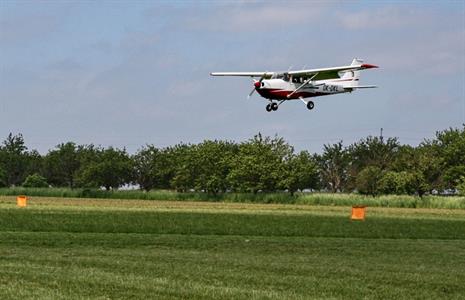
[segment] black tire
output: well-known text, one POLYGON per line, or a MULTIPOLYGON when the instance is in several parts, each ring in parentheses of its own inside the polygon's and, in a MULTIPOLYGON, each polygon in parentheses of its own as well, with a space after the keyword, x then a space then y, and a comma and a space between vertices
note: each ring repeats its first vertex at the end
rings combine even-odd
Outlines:
POLYGON ((310 111, 311 110, 314 108, 314 105, 313 101, 308 101, 307 103, 307 107, 310 111))
POLYGON ((272 110, 271 104, 267 104, 266 106, 266 110, 267 112, 271 112, 272 110))
POLYGON ((278 104, 276 102, 272 102, 274 103, 271 103, 271 108, 274 112, 275 111, 278 109, 278 104))

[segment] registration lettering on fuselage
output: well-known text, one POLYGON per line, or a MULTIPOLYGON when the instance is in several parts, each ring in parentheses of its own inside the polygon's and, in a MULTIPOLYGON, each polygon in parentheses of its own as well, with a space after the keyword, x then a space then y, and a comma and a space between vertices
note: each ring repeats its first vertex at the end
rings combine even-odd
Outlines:
POLYGON ((334 92, 338 91, 338 87, 334 85, 325 85, 327 84, 323 85, 323 91, 330 92, 334 92))

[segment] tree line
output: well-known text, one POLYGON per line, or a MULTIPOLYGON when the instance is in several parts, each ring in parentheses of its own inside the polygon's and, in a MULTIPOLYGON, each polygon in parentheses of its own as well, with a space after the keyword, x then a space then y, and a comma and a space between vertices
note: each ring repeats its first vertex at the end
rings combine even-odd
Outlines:
POLYGON ((131 155, 126 150, 113 147, 106 148, 93 145, 80 145, 70 142, 60 144, 43 156, 35 150, 28 150, 22 135, 9 134, 0 147, 0 187, 20 186, 33 187, 103 188, 107 190, 117 189, 125 185, 134 185, 144 190, 161 189, 172 189, 180 192, 197 191, 215 194, 233 191, 250 193, 284 191, 291 193, 309 189, 336 192, 357 192, 374 196, 380 194, 415 194, 420 196, 435 191, 465 191, 465 125, 461 128, 450 128, 436 133, 435 138, 425 140, 417 146, 401 145, 397 138, 386 138, 369 136, 347 146, 340 142, 324 145, 322 154, 312 154, 307 151, 297 151, 281 137, 265 137, 259 134, 248 140, 240 143, 220 140, 209 140, 196 144, 181 143, 170 147, 159 148, 153 145, 146 145, 131 155))

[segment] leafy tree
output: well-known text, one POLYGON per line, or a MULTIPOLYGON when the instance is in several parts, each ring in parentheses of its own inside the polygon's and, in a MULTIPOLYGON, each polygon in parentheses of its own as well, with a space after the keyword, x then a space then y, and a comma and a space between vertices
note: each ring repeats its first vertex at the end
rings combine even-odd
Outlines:
POLYGON ((435 139, 430 140, 426 140, 416 149, 423 150, 429 156, 428 158, 430 169, 433 164, 436 168, 435 173, 431 174, 428 172, 424 174, 427 181, 431 188, 441 189, 454 188, 462 174, 462 166, 465 166, 465 123, 462 129, 455 128, 450 128, 446 130, 437 132, 435 139))
POLYGON ((175 176, 172 178, 171 183, 175 188, 177 191, 182 192, 186 192, 193 188, 192 175, 189 171, 185 166, 184 166, 179 169, 176 172, 175 176))
POLYGON ((413 155, 415 148, 409 145, 401 145, 399 148, 398 152, 395 159, 391 164, 390 168, 388 169, 397 172, 406 171, 410 169, 411 167, 411 159, 413 155))
POLYGON ((84 186, 95 187, 103 187, 107 190, 116 189, 123 185, 132 181, 132 173, 133 169, 132 162, 126 151, 117 149, 110 147, 111 148, 97 151, 97 161, 86 164, 82 171, 80 179, 84 186))
POLYGON ((281 138, 276 137, 272 138, 268 137, 263 138, 260 133, 252 139, 240 145, 238 154, 232 159, 231 164, 232 169, 228 176, 228 179, 232 188, 239 191, 256 193, 259 191, 276 191, 283 178, 284 172, 284 161, 292 155, 293 149, 281 138))
POLYGON ((78 148, 75 143, 69 141, 68 143, 56 145, 56 149, 49 151, 44 160, 44 173, 50 184, 57 186, 67 186, 71 188, 75 187, 75 178, 80 167, 78 148))
POLYGON ((375 196, 379 193, 378 185, 380 180, 382 176, 382 171, 380 167, 374 166, 368 166, 361 171, 358 175, 356 181, 356 186, 358 191, 362 194, 366 194, 370 195, 375 196))
POLYGON ((172 179, 174 178, 177 169, 179 165, 178 163, 183 154, 183 150, 179 151, 174 147, 169 147, 161 150, 161 152, 158 161, 159 168, 158 169, 157 175, 159 178, 159 185, 157 188, 167 189, 172 188, 172 179))
POLYGON ((450 128, 446 130, 437 132, 436 135, 436 140, 432 142, 434 146, 440 149, 439 151, 441 154, 442 161, 444 166, 461 166, 465 165, 465 123, 462 129, 454 128, 450 128))
POLYGON ((33 174, 37 173, 43 175, 44 158, 40 154, 37 150, 33 150, 26 152, 26 168, 25 175, 33 174))
POLYGON ((159 159, 161 155, 161 151, 154 146, 152 144, 141 149, 133 156, 135 181, 142 189, 148 191, 160 185, 159 183, 160 179, 157 175, 159 171, 159 159))
POLYGON ((399 194, 397 195, 406 194, 412 194, 416 191, 414 189, 413 176, 409 173, 405 171, 399 172, 391 171, 387 171, 382 177, 379 182, 379 191, 384 194, 399 194))
POLYGON ((347 181, 348 176, 349 156, 345 148, 343 148, 342 141, 331 145, 324 145, 324 150, 323 154, 315 156, 317 160, 319 167, 319 171, 323 185, 328 188, 334 193, 343 190, 347 181))
POLYGON ((397 138, 389 138, 385 141, 378 137, 367 136, 369 137, 363 139, 358 142, 353 144, 348 147, 348 151, 351 157, 352 163, 353 166, 360 170, 368 166, 376 166, 383 170, 388 169, 395 157, 395 155, 400 146, 397 138))
POLYGON ((453 189, 457 187, 461 180, 461 178, 465 177, 465 165, 456 165, 458 166, 453 166, 448 168, 444 173, 442 179, 444 188, 448 188, 453 189))
POLYGON ((3 187, 7 187, 7 176, 5 171, 0 167, 0 188, 3 187))
POLYGON ((419 197, 421 197, 427 192, 431 190, 431 187, 426 179, 424 175, 424 173, 419 170, 416 170, 411 173, 412 178, 411 181, 411 186, 415 191, 419 197))
POLYGON ((403 190, 400 184, 399 183, 399 173, 394 171, 387 171, 382 177, 379 182, 379 190, 381 193, 388 194, 402 194, 403 190))
POLYGON ((0 147, 0 164, 6 173, 6 182, 7 186, 14 185, 20 185, 23 180, 24 180, 28 166, 27 149, 24 142, 23 136, 20 134, 14 136, 11 132, 6 139, 0 147))
POLYGON ((101 153, 105 150, 100 147, 97 147, 92 144, 87 145, 78 145, 76 150, 77 154, 77 158, 79 163, 79 167, 75 173, 73 179, 73 183, 75 187, 100 187, 94 182, 90 181, 90 178, 88 178, 86 173, 89 167, 96 164, 100 162, 101 157, 101 153))
POLYGON ((409 146, 402 146, 396 159, 393 163, 392 169, 398 172, 407 172, 410 177, 410 188, 414 188, 412 192, 409 188, 409 193, 417 192, 419 195, 436 188, 440 188, 442 179, 441 179, 443 171, 441 165, 440 157, 434 148, 429 144, 424 143, 416 148, 409 146), (426 191, 422 192, 426 187, 426 191), (418 180, 413 180, 415 178, 418 180))
POLYGON ((191 156, 188 161, 190 168, 193 168, 195 190, 201 190, 215 194, 221 191, 224 192, 229 189, 229 184, 227 177, 231 170, 231 162, 233 158, 237 153, 239 147, 232 142, 216 141, 205 141, 192 148, 191 156))
POLYGON ((376 137, 368 136, 368 137, 357 142, 349 146, 347 150, 348 154, 350 157, 350 163, 348 179, 348 188, 352 190, 359 172, 368 166, 376 166, 383 171, 390 169, 395 159, 400 147, 400 145, 397 138, 389 138, 386 140, 376 137))
POLYGON ((92 145, 94 144, 91 144, 87 145, 81 145, 77 146, 77 153, 79 162, 81 167, 85 167, 86 165, 95 163, 96 162, 100 159, 101 153, 105 150, 100 147, 92 145))
POLYGON ((317 165, 313 157, 306 151, 301 151, 299 154, 290 156, 288 160, 285 161, 285 172, 281 184, 283 188, 288 190, 293 195, 297 190, 301 190, 305 189, 310 188, 314 189, 318 187, 318 170, 317 165))
POLYGON ((170 162, 167 171, 170 175, 170 186, 178 191, 184 192, 194 188, 195 169, 191 168, 189 161, 191 159, 194 145, 186 144, 181 143, 172 147, 167 148, 166 152, 170 162))
POLYGON ((28 176, 27 176, 22 186, 25 187, 44 188, 49 186, 46 180, 46 178, 36 173, 28 176))

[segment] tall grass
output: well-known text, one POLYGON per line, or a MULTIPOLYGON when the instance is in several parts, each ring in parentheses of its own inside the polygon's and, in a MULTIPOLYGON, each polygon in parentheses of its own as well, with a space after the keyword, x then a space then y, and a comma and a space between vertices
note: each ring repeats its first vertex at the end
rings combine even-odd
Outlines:
POLYGON ((126 199, 155 200, 194 201, 227 202, 252 203, 270 203, 341 206, 363 205, 377 207, 432 208, 459 209, 465 209, 465 197, 453 196, 426 196, 421 198, 416 196, 402 195, 386 195, 375 197, 353 194, 311 193, 298 193, 293 196, 286 192, 272 193, 259 193, 255 194, 243 193, 224 193, 215 195, 206 193, 196 192, 182 193, 166 190, 155 190, 147 192, 138 190, 125 190, 107 191, 96 189, 43 188, 31 188, 17 187, 15 188, 0 188, 0 195, 7 196, 12 196, 21 195, 49 197, 78 198, 126 199))
POLYGON ((255 194, 243 193, 231 193, 211 194, 199 192, 193 192, 183 193, 167 190, 153 190, 148 192, 139 190, 120 190, 108 191, 96 189, 80 189, 58 188, 32 188, 16 187, 14 188, 0 188, 0 195, 7 196, 14 196, 23 194, 31 196, 54 197, 89 198, 120 199, 160 200, 195 201, 228 202, 237 202, 246 203, 250 202, 263 203, 295 203, 297 197, 284 192, 280 193, 259 193, 255 194))
POLYGON ((318 193, 314 193, 310 194, 300 194, 296 202, 298 204, 321 205, 347 206, 358 205, 362 205, 374 207, 390 207, 413 208, 434 208, 457 209, 465 209, 465 197, 453 196, 435 196, 431 195, 422 197, 405 195, 384 195, 376 197, 366 196, 358 194, 340 194, 318 193))

